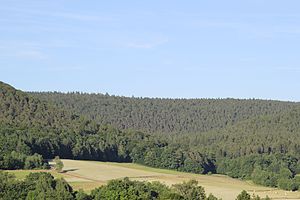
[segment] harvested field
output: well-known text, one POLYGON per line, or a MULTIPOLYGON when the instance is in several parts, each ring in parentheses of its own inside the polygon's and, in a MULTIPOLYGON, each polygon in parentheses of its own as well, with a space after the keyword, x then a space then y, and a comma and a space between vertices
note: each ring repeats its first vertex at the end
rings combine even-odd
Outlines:
MULTIPOLYGON (((173 170, 158 169, 130 163, 119 163, 105 162, 87 161, 69 160, 63 159, 65 173, 59 173, 52 171, 46 171, 51 173, 54 177, 62 177, 66 179, 75 190, 82 189, 88 192, 95 188, 107 183, 109 180, 127 177, 133 180, 146 181, 158 181, 166 184, 170 186, 173 184, 179 183, 193 179, 197 180, 200 185, 204 187, 207 194, 211 193, 224 200, 233 200, 243 189, 250 193, 263 197, 268 196, 273 199, 282 200, 300 200, 300 192, 295 192, 285 191, 274 188, 270 188, 256 185, 248 181, 243 181, 222 175, 202 175, 172 171, 173 170)), ((26 175, 35 170, 13 170, 9 173, 14 173, 17 178, 24 178, 26 175)))
POLYGON ((205 188, 207 194, 211 193, 218 197, 222 198, 224 200, 233 200, 243 189, 253 194, 253 193, 262 197, 268 196, 273 199, 294 199, 292 200, 300 199, 300 192, 295 192, 285 191, 274 188, 270 188, 256 185, 248 182, 235 179, 222 175, 201 175, 188 173, 184 173, 170 170, 152 168, 130 163, 117 163, 105 162, 85 161, 63 160, 65 166, 64 169, 66 171, 65 175, 69 175, 73 177, 65 177, 67 181, 73 181, 77 178, 80 181, 85 180, 85 182, 92 182, 97 185, 105 184, 108 180, 120 178, 128 177, 134 180, 145 181, 159 181, 168 185, 179 183, 193 179, 197 180, 201 186, 205 188))

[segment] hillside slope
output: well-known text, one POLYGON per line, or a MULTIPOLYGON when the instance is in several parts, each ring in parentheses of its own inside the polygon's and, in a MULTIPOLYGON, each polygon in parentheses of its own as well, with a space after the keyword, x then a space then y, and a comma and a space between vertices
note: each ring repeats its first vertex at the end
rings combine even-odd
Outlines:
POLYGON ((46 102, 39 100, 24 92, 17 90, 9 85, 0 81, 0 167, 11 168, 15 167, 14 159, 21 163, 24 162, 25 156, 31 155, 37 153, 41 155, 45 158, 52 158, 57 155, 63 158, 87 159, 109 161, 130 161, 129 152, 127 148, 129 148, 129 144, 128 140, 134 142, 141 137, 143 137, 143 133, 126 133, 112 127, 99 125, 95 122, 73 114, 65 109, 59 108, 46 102))
MULTIPOLYGON (((199 111, 208 112, 204 116, 223 123, 214 126, 210 125, 208 131, 200 130, 184 135, 189 129, 185 126, 180 134, 149 134, 131 130, 120 130, 106 125, 100 124, 93 120, 74 114, 67 101, 60 106, 51 104, 50 100, 38 100, 34 94, 27 94, 17 90, 6 84, 0 83, 0 169, 14 169, 23 168, 30 155, 37 153, 46 158, 52 158, 57 155, 63 158, 89 160, 124 162, 133 162, 154 167, 197 173, 221 173, 240 178, 251 179, 256 183, 268 186, 279 187, 288 190, 297 190, 300 186, 300 180, 296 175, 300 170, 300 151, 299 147, 300 125, 300 110, 297 103, 249 100, 245 101, 237 100, 214 100, 216 104, 207 102, 217 107, 209 106, 199 111), (244 116, 233 122, 226 124, 222 117, 226 113, 230 113, 228 119, 235 119, 234 116, 244 116)), ((186 114, 187 107, 193 100, 154 100, 156 101, 182 103, 189 102, 178 108, 177 116, 186 114)), ((167 104, 159 107, 150 100, 146 100, 150 105, 143 110, 156 108, 157 112, 164 108, 167 104)), ((132 109, 139 107, 131 104, 114 104, 107 103, 108 107, 112 105, 124 107, 123 113, 131 105, 132 109)), ((149 119, 150 124, 155 125, 156 115, 149 119)), ((116 120, 125 120, 116 115, 116 120)), ((83 100, 82 105, 90 106, 83 100)), ((145 116, 140 110, 137 114, 145 116)), ((200 118, 194 118, 204 123, 200 118)), ((30 156, 31 164, 34 159, 30 156)), ((88 109, 98 108, 92 106, 88 109)), ((174 116, 166 114, 170 118, 174 116)))
POLYGON ((76 128, 76 126, 79 122, 78 116, 72 114, 65 109, 58 108, 48 103, 35 98, 28 94, 19 90, 17 90, 11 86, 0 81, 0 121, 2 125, 8 125, 21 127, 28 128, 34 128, 32 127, 47 129, 57 129, 61 131, 64 129, 76 128))
POLYGON ((213 152, 216 156, 233 158, 236 157, 240 157, 251 154, 273 154, 277 153, 297 155, 300 159, 300 108, 296 108, 276 115, 265 115, 256 117, 236 123, 223 128, 211 130, 200 135, 198 133, 194 133, 187 135, 178 135, 167 138, 176 143, 182 143, 182 141, 186 141, 189 145, 202 151, 213 152))
POLYGON ((249 100, 227 99, 170 99, 148 98, 136 98, 122 97, 99 94, 71 93, 43 92, 45 93, 31 93, 33 96, 46 101, 52 102, 58 106, 73 111, 74 113, 81 114, 102 124, 109 124, 122 129, 132 129, 139 130, 150 133, 184 133, 203 132, 218 128, 222 128, 228 125, 232 125, 240 121, 263 115, 274 115, 299 106, 298 103, 274 101, 268 100, 249 100))

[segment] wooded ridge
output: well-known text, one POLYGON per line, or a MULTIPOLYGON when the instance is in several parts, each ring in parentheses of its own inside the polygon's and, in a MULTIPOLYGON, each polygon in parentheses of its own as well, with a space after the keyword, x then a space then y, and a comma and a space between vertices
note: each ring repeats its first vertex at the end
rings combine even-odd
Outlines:
POLYGON ((291 190, 298 190, 300 183, 299 177, 295 175, 300 172, 300 138, 300 111, 298 103, 263 100, 207 99, 190 100, 184 99, 145 99, 74 93, 69 94, 53 93, 26 93, 15 89, 4 83, 0 83, 0 169, 18 169, 47 168, 47 164, 43 159, 58 156, 62 158, 88 160, 124 162, 133 162, 155 167, 197 173, 221 173, 237 178, 250 179, 259 184, 291 190))

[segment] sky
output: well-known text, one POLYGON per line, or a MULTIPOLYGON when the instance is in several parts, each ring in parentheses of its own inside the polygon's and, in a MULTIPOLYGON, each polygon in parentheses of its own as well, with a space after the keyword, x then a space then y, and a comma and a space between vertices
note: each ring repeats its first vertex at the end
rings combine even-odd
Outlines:
POLYGON ((212 0, 208 1, 194 0, 144 0, 111 1, 91 0, 0 0, 0 80, 10 84, 19 89, 27 91, 60 91, 64 92, 75 91, 99 93, 106 93, 123 96, 178 98, 252 98, 300 101, 300 0, 212 0))

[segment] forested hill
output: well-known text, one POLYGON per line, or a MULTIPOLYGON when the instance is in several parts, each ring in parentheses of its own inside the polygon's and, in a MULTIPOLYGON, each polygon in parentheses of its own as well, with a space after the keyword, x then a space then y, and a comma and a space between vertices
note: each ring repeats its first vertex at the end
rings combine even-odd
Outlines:
POLYGON ((40 99, 51 102, 60 107, 73 111, 74 113, 81 114, 102 124, 110 124, 121 129, 132 129, 139 130, 150 133, 186 133, 203 132, 218 128, 222 128, 228 125, 232 125, 240 121, 263 115, 274 115, 293 108, 299 106, 298 103, 274 101, 270 100, 256 100, 252 99, 247 100, 229 99, 171 99, 149 98, 135 98, 114 96, 99 94, 73 93, 43 92, 35 92, 30 94, 40 99))
POLYGON ((57 155, 62 158, 88 160, 127 162, 132 162, 155 167, 197 173, 218 173, 240 178, 250 179, 259 184, 291 190, 298 190, 300 186, 300 177, 295 175, 300 173, 300 109, 297 103, 255 100, 235 100, 231 99, 219 100, 204 99, 196 100, 146 99, 118 97, 103 95, 44 93, 26 93, 15 89, 7 84, 0 82, 0 169, 28 169, 45 167, 45 158, 52 158, 57 155), (120 130, 104 124, 107 122, 114 123, 123 128, 138 128, 152 132, 169 133, 173 132, 182 133, 191 132, 187 134, 149 134, 133 130, 120 130), (79 116, 82 112, 86 117, 79 116))
POLYGON ((268 115, 260 116, 239 122, 234 125, 230 125, 220 129, 216 129, 200 134, 196 133, 192 133, 188 135, 177 135, 168 137, 169 142, 171 140, 175 143, 185 143, 192 147, 197 149, 201 152, 209 152, 220 158, 221 157, 234 158, 254 154, 286 154, 293 155, 300 159, 300 108, 295 108, 295 109, 287 111, 274 115, 268 115))
POLYGON ((57 155, 63 158, 78 159, 84 159, 108 161, 131 161, 127 148, 128 140, 135 143, 144 134, 140 133, 132 134, 126 133, 112 127, 98 124, 91 120, 73 114, 65 109, 59 108, 46 102, 37 99, 0 81, 0 169, 16 169, 23 168, 26 157, 36 153, 41 155, 45 158, 52 158, 57 155))
POLYGON ((0 82, 0 119, 1 125, 9 125, 13 127, 28 128, 36 128, 49 129, 49 128, 58 130, 61 132, 64 130, 77 129, 79 125, 80 120, 78 116, 73 114, 65 109, 58 108, 54 105, 51 104, 32 97, 31 95, 16 89, 9 85, 2 82, 0 82))

